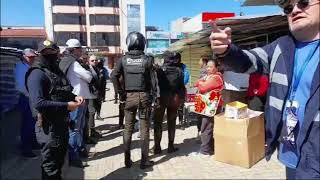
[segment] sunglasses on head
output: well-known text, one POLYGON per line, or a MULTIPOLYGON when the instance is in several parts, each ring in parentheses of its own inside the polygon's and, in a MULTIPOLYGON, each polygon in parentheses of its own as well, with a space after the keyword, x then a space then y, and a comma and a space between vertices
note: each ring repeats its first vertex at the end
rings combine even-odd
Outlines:
POLYGON ((282 8, 284 13, 287 14, 293 13, 292 12, 296 4, 299 9, 304 9, 310 5, 311 5, 310 1, 312 0, 278 0, 278 5, 282 8))

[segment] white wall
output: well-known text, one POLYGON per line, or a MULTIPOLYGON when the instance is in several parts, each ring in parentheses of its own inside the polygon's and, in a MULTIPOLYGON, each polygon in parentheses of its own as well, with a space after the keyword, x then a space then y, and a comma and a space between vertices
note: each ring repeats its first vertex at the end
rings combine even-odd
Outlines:
POLYGON ((171 22, 170 25, 171 23, 170 27, 171 25, 170 30, 172 32, 183 32, 183 27, 184 19, 182 18, 180 18, 176 20, 171 22))
POLYGON ((185 33, 192 32, 196 32, 202 30, 203 26, 202 25, 202 14, 200 14, 190 19, 184 23, 183 24, 183 32, 187 32, 185 33))

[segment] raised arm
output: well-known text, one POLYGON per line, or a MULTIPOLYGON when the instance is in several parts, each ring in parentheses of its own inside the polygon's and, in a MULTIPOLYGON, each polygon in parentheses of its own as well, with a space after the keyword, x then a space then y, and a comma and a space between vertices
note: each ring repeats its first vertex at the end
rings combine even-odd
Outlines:
POLYGON ((217 27, 215 23, 212 23, 212 32, 210 37, 211 47, 215 55, 223 59, 222 63, 227 66, 231 68, 234 72, 243 73, 247 73, 260 72, 265 74, 269 74, 269 69, 271 58, 272 60, 271 54, 273 54, 274 49, 276 41, 270 44, 261 48, 260 47, 250 50, 243 50, 238 47, 232 43, 231 32, 231 28, 228 27, 223 30, 221 30, 217 27))

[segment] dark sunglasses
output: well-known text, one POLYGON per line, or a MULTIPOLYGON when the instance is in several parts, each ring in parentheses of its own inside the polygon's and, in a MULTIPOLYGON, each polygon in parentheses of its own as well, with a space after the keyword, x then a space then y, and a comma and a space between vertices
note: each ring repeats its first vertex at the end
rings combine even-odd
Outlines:
POLYGON ((91 60, 91 62, 97 62, 99 60, 91 60))
POLYGON ((292 0, 294 1, 290 0, 279 0, 279 5, 283 10, 284 13, 288 15, 288 14, 292 13, 293 10, 296 4, 299 9, 304 9, 310 5, 311 5, 310 0, 292 0))

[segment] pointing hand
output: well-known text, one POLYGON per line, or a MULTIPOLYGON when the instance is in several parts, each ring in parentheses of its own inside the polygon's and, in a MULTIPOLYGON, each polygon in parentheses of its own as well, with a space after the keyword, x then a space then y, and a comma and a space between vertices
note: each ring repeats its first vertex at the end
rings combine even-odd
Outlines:
POLYGON ((226 52, 228 47, 231 43, 231 35, 232 31, 230 27, 226 27, 226 28, 222 30, 217 27, 216 22, 211 22, 212 33, 211 34, 209 38, 210 38, 211 47, 214 54, 218 54, 216 55, 222 54, 226 52))

